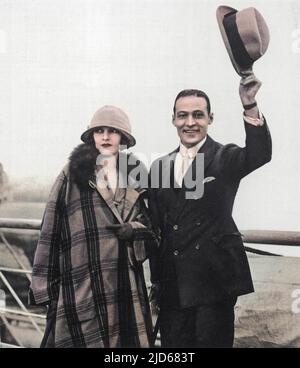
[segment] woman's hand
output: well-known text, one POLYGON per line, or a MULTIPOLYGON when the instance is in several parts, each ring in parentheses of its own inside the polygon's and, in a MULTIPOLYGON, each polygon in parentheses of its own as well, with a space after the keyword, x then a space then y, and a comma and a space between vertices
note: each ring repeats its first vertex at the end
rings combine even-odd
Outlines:
POLYGON ((106 229, 112 230, 118 238, 118 239, 123 240, 132 240, 133 238, 133 228, 131 224, 129 223, 126 223, 122 224, 116 224, 108 225, 107 224, 106 229))

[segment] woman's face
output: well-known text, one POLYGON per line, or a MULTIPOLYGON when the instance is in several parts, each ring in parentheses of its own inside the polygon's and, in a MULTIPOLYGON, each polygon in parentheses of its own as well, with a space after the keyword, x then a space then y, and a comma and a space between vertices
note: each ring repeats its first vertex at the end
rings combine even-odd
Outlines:
POLYGON ((115 129, 110 127, 100 127, 94 131, 93 136, 96 148, 98 149, 101 154, 106 155, 116 155, 119 151, 119 147, 121 140, 121 135, 118 130, 115 129))

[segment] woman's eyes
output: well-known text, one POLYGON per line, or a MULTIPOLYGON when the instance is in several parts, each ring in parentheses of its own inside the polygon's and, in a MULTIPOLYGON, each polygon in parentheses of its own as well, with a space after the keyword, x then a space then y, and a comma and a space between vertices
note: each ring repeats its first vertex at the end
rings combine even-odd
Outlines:
MULTIPOLYGON (((106 131, 110 134, 117 133, 119 132, 117 130, 113 128, 110 128, 106 131)), ((102 134, 104 133, 104 129, 100 128, 100 129, 95 130, 95 133, 102 134)))

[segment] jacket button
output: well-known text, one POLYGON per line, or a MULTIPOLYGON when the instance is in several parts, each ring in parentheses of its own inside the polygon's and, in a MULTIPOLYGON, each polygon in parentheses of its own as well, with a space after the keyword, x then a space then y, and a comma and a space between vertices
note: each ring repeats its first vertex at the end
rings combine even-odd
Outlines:
POLYGON ((173 228, 175 231, 178 230, 178 225, 176 223, 173 227, 173 228))
POLYGON ((174 250, 173 254, 176 256, 180 255, 179 254, 179 251, 178 250, 174 250))
POLYGON ((201 222, 197 222, 196 225, 196 226, 200 226, 201 224, 201 222))
POLYGON ((195 247, 196 250, 199 250, 200 248, 200 244, 197 244, 195 247))

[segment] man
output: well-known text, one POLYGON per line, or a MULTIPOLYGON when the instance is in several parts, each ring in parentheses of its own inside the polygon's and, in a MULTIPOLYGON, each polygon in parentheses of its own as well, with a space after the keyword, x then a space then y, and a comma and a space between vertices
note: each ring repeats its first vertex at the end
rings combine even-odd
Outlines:
POLYGON ((155 162, 151 169, 151 185, 149 203, 153 222, 161 237, 161 244, 158 256, 151 261, 152 279, 155 291, 159 290, 159 304, 160 310, 159 321, 162 347, 232 347, 234 335, 234 306, 239 295, 254 292, 249 266, 241 237, 232 217, 232 208, 239 184, 241 179, 271 160, 271 139, 265 119, 259 112, 255 99, 261 84, 251 71, 243 76, 240 83, 239 91, 244 110, 244 121, 246 136, 246 144, 243 149, 233 144, 223 145, 214 141, 207 133, 209 125, 213 122, 209 98, 204 92, 197 90, 185 90, 179 93, 175 100, 173 122, 180 139, 180 146, 173 152, 155 162), (189 191, 185 184, 185 179, 193 174, 194 178, 201 169, 195 158, 198 152, 204 154, 204 191, 202 196, 189 199, 186 195, 189 191), (154 188, 157 175, 161 178, 169 166, 171 188, 164 188, 160 179, 158 188, 154 188))

